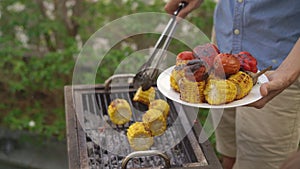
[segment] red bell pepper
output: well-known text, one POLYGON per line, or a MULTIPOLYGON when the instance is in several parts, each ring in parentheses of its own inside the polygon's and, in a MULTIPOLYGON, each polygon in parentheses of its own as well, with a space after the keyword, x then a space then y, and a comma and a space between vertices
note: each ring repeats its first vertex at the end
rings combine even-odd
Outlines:
POLYGON ((249 71, 255 73, 258 71, 257 65, 257 61, 255 57, 250 54, 250 53, 246 51, 243 51, 237 54, 237 58, 239 59, 240 63, 240 69, 243 71, 249 71))

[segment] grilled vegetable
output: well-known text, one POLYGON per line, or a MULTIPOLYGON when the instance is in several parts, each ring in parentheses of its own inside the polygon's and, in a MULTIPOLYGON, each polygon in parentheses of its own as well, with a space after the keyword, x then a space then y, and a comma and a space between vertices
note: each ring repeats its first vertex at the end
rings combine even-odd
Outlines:
POLYGON ((193 81, 198 81, 196 82, 202 81, 207 79, 208 75, 207 67, 206 63, 201 60, 197 59, 199 60, 192 60, 188 62, 184 68, 184 75, 188 80, 193 81))
POLYGON ((148 104, 155 99, 155 89, 152 87, 151 86, 148 90, 144 91, 143 92, 142 87, 139 87, 133 98, 133 102, 134 101, 140 102, 146 105, 150 105, 148 104))
POLYGON ((143 122, 136 122, 129 126, 127 133, 127 137, 131 148, 137 151, 147 150, 153 145, 154 141, 150 131, 149 130, 143 122))
POLYGON ((179 65, 181 66, 175 66, 171 73, 170 80, 170 85, 176 92, 180 92, 179 89, 178 82, 182 77, 183 79, 184 73, 184 65, 179 65))
POLYGON ((257 65, 257 61, 250 53, 246 51, 243 51, 238 54, 237 55, 237 59, 238 57, 241 66, 241 70, 244 71, 249 71, 255 73, 258 71, 257 65))
POLYGON ((220 53, 218 48, 213 44, 209 43, 205 43, 207 44, 201 45, 196 46, 193 50, 195 56, 200 59, 204 61, 208 64, 208 71, 213 67, 214 57, 220 53))
POLYGON ((206 85, 204 92, 205 98, 208 103, 213 105, 217 105, 232 102, 235 98, 237 93, 237 89, 236 85, 232 82, 228 80, 216 79, 209 79, 206 85))
POLYGON ((214 66, 215 74, 218 76, 227 75, 225 76, 231 75, 237 73, 240 69, 240 63, 239 61, 233 54, 229 53, 221 53, 217 55, 214 60, 214 66))
POLYGON ((187 102, 192 103, 200 103, 204 102, 204 96, 203 92, 205 88, 205 81, 196 82, 194 81, 190 81, 185 78, 183 78, 179 81, 180 95, 180 99, 187 102))
POLYGON ((129 104, 126 100, 122 99, 116 99, 112 101, 108 107, 108 114, 112 122, 115 124, 121 125, 126 123, 130 121, 132 114, 132 112, 129 104))
POLYGON ((191 60, 195 59, 195 55, 194 57, 193 52, 189 51, 184 51, 182 52, 181 52, 177 55, 176 60, 176 64, 177 66, 182 64, 186 64, 189 60, 191 60))
POLYGON ((150 129, 152 136, 157 136, 163 134, 166 129, 166 121, 164 116, 162 112, 158 110, 154 109, 150 109, 143 115, 142 120, 145 123, 146 127, 150 129))
POLYGON ((237 89, 237 94, 235 99, 240 99, 248 95, 251 90, 253 86, 253 80, 250 75, 242 71, 239 71, 239 72, 231 76, 227 79, 232 82, 236 85, 237 89))
POLYGON ((170 77, 170 84, 171 88, 177 92, 180 92, 178 84, 174 77, 173 75, 172 77, 173 72, 173 70, 170 77))
POLYGON ((167 101, 160 99, 156 99, 158 100, 151 101, 149 105, 149 109, 155 109, 161 111, 163 114, 165 119, 167 119, 170 109, 170 107, 168 103, 167 102, 167 101))

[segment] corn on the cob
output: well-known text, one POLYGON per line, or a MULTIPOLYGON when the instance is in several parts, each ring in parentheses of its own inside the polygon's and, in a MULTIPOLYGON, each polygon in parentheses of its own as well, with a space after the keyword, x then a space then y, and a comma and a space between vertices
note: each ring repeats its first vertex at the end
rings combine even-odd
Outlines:
POLYGON ((152 87, 151 86, 148 90, 144 91, 143 92, 142 87, 139 87, 135 94, 133 98, 133 102, 134 101, 140 102, 146 105, 150 105, 148 104, 155 99, 155 89, 152 87))
POLYGON ((171 74, 170 79, 170 85, 173 90, 177 92, 180 92, 179 87, 176 80, 175 79, 171 74))
POLYGON ((126 123, 130 121, 132 114, 132 112, 129 103, 124 99, 116 99, 112 101, 108 107, 108 114, 112 122, 115 124, 121 125, 126 123))
POLYGON ((174 68, 171 73, 170 78, 170 85, 176 92, 180 92, 178 84, 178 82, 182 77, 183 79, 184 73, 184 65, 182 65, 178 66, 174 67, 174 68))
POLYGON ((237 93, 237 89, 235 84, 232 82, 228 80, 216 79, 209 79, 206 85, 204 92, 205 98, 208 103, 213 105, 217 105, 232 102, 235 98, 237 93))
POLYGON ((182 78, 179 82, 180 94, 180 99, 187 102, 192 103, 203 103, 205 98, 203 92, 205 88, 205 81, 196 82, 187 80, 186 78, 182 78))
POLYGON ((166 121, 162 112, 158 110, 154 109, 150 109, 143 115, 142 120, 145 123, 146 127, 150 129, 151 133, 153 136, 157 136, 163 134, 166 129, 166 121))
POLYGON ((129 126, 129 127, 127 131, 127 137, 130 145, 132 149, 138 151, 147 150, 153 145, 154 141, 152 135, 151 137, 151 132, 147 128, 143 122, 136 122, 129 126))
POLYGON ((149 109, 155 109, 161 111, 163 114, 165 119, 167 119, 169 113, 170 107, 168 103, 167 102, 167 101, 160 99, 156 99, 158 100, 151 101, 149 105, 149 109))
POLYGON ((239 72, 231 76, 227 79, 232 82, 236 85, 237 89, 237 94, 235 99, 240 99, 248 95, 251 90, 253 86, 253 78, 252 80, 251 76, 244 72, 240 71, 239 72))

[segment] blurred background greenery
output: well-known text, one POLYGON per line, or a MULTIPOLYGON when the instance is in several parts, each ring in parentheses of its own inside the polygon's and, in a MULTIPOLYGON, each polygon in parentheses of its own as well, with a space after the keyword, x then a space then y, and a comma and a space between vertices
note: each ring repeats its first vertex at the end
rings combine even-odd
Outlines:
MULTIPOLYGON (((29 0, 0 0, 0 100, 0 126, 6 128, 13 130, 23 130, 32 132, 44 137, 54 137, 60 139, 65 139, 64 86, 72 84, 72 74, 76 59, 82 47, 91 35, 104 25, 116 19, 126 15, 141 12, 160 12, 165 13, 164 8, 166 1, 156 0, 29 0)), ((116 46, 107 54, 107 58, 115 58, 109 61, 111 66, 103 66, 98 70, 97 83, 102 83, 114 72, 113 68, 125 57, 135 50, 142 49, 144 45, 154 44, 157 39, 153 38, 146 41, 136 40, 142 37, 136 38, 132 37, 128 46, 116 46), (134 44, 135 49, 131 48, 134 44)), ((205 0, 200 9, 191 13, 186 19, 197 26, 209 37, 211 33, 213 13, 215 2, 211 0, 205 0)), ((169 47, 178 53, 186 48, 178 42, 169 47)), ((199 119, 203 119, 207 112, 204 112, 199 119)))

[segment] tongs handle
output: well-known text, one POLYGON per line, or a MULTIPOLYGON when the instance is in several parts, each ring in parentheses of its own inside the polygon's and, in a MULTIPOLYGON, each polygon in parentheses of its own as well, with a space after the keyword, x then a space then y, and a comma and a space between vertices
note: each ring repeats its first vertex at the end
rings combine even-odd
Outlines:
POLYGON ((159 73, 157 68, 163 57, 162 57, 165 53, 165 51, 168 47, 170 43, 172 36, 173 33, 177 24, 177 19, 176 17, 178 14, 187 4, 186 2, 181 2, 179 5, 178 9, 174 12, 174 14, 169 21, 166 27, 162 33, 154 47, 154 50, 147 62, 142 65, 139 69, 138 72, 134 78, 133 84, 135 88, 137 88, 141 85, 143 91, 147 90, 153 85, 155 80, 159 73))
POLYGON ((172 17, 169 21, 166 27, 159 38, 154 47, 154 50, 147 62, 138 70, 141 71, 145 69, 150 67, 151 65, 155 67, 152 68, 157 68, 160 61, 162 57, 161 57, 164 53, 164 52, 168 47, 170 43, 171 38, 176 26, 177 22, 176 17, 178 14, 187 4, 186 2, 181 2, 178 7, 178 9, 174 12, 172 17), (159 58, 154 65, 152 65, 155 58, 159 57, 157 58, 159 58), (161 49, 158 48, 161 46, 161 49))

